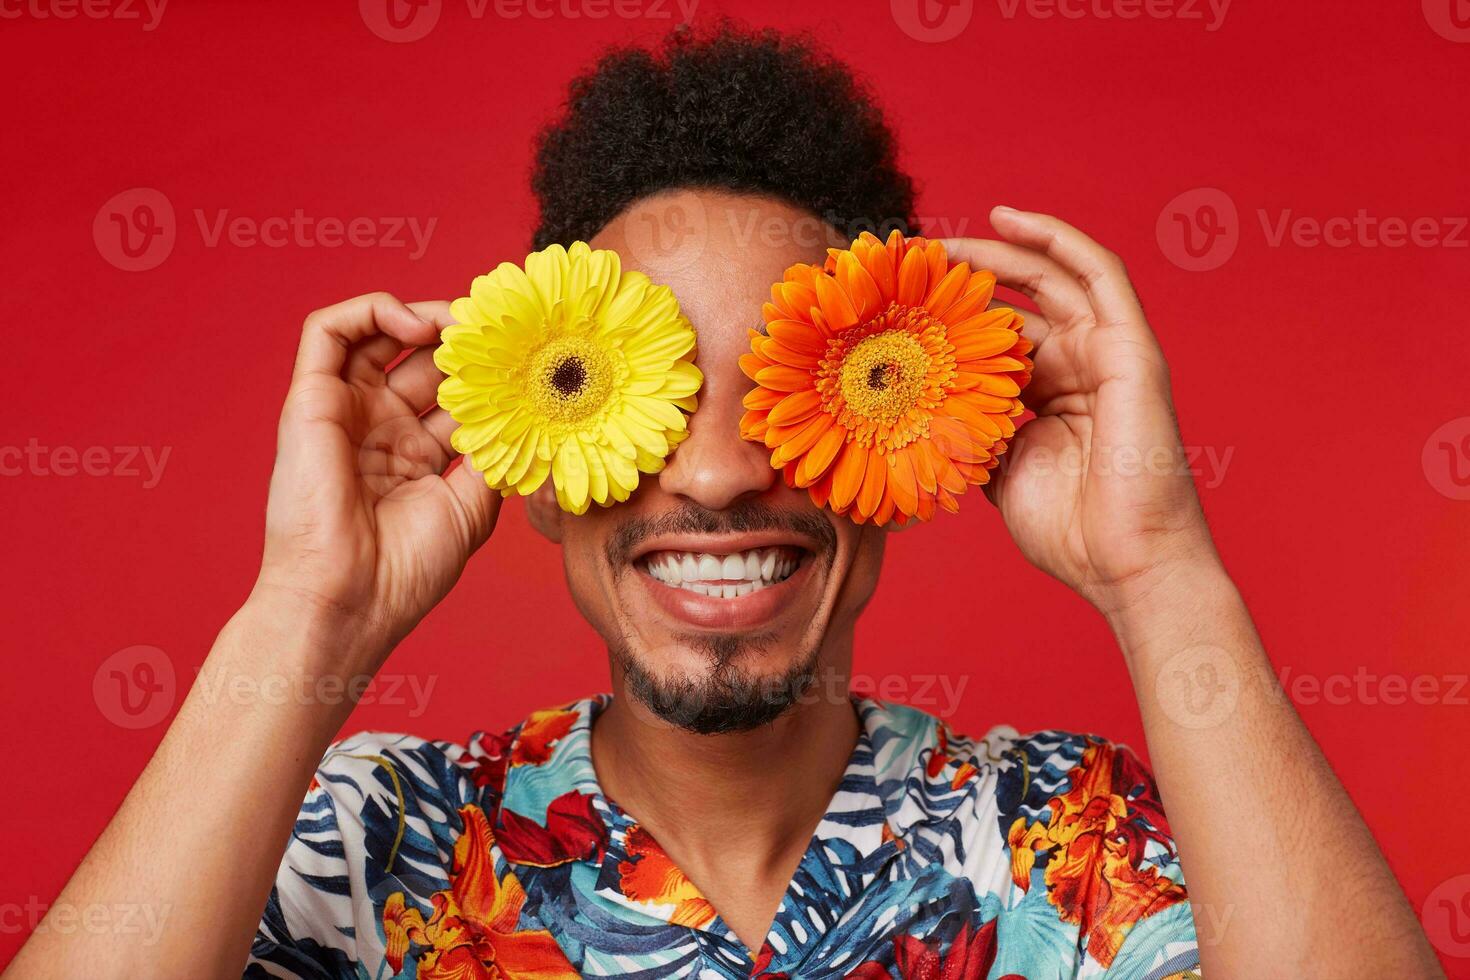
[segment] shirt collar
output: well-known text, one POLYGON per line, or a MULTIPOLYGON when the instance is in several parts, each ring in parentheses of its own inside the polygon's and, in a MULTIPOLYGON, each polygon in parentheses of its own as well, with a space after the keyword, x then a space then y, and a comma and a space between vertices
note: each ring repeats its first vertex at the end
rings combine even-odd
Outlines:
MULTIPOLYGON (((546 868, 578 860, 599 866, 597 893, 638 911, 668 921, 697 926, 713 918, 713 911, 630 816, 603 795, 592 763, 591 730, 597 715, 611 703, 611 695, 605 694, 532 714, 512 733, 495 834, 509 863, 546 868), (650 873, 646 876, 633 874, 641 866, 650 873), (658 882, 652 891, 644 882, 658 882)), ((916 828, 949 818, 966 794, 960 791, 976 769, 936 718, 915 709, 864 698, 853 699, 861 721, 858 740, 838 790, 816 831, 814 845, 840 838, 866 862, 891 841, 900 850, 916 828)))

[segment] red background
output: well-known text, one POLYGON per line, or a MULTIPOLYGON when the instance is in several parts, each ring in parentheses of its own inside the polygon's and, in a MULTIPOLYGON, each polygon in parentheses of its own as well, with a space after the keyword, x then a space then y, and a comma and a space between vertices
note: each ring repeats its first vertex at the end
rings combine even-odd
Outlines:
MULTIPOLYGON (((169 448, 163 478, 22 473, 3 477, 5 537, 3 712, 9 743, 0 903, 49 902, 112 813, 164 730, 114 725, 93 695, 93 674, 113 652, 142 643, 163 650, 184 686, 254 579, 276 416, 303 316, 315 307, 377 288, 411 299, 458 296, 474 273, 525 253, 535 211, 526 185, 533 132, 556 113, 567 79, 612 41, 661 35, 672 19, 585 16, 608 8, 562 0, 550 18, 471 16, 464 0, 446 0, 434 31, 415 43, 390 43, 370 32, 355 3, 177 3, 150 32, 138 20, 45 17, 7 0, 0 26, 7 346, 2 446, 169 448), (384 247, 209 247, 194 215, 288 216, 298 207, 311 216, 438 219, 425 255, 384 247), (137 186, 159 190, 176 211, 177 245, 156 269, 126 273, 107 261, 92 224, 112 196, 137 186)), ((1233 454, 1222 481, 1202 492, 1221 547, 1279 667, 1320 680, 1337 674, 1439 678, 1442 696, 1467 669, 1464 554, 1470 503, 1441 494, 1451 460, 1425 444, 1441 424, 1467 416, 1464 296, 1470 249, 1454 247, 1271 244, 1257 214, 1448 218, 1467 213, 1464 104, 1470 48, 1435 31, 1435 2, 1236 3, 1216 31, 1204 19, 1007 16, 996 0, 979 0, 957 38, 932 44, 911 37, 886 5, 701 2, 696 24, 730 13, 747 22, 810 30, 868 76, 900 132, 904 163, 921 182, 920 213, 982 236, 993 203, 1048 210, 1088 230, 1126 258, 1171 362, 1186 443, 1233 454), (1188 272, 1169 262, 1155 224, 1175 195, 1201 186, 1222 189, 1239 208, 1238 251, 1215 271, 1188 272)), ((990 508, 972 505, 957 517, 893 538, 884 582, 859 632, 857 671, 914 684, 937 673, 967 685, 954 722, 976 734, 996 723, 1092 730, 1141 746, 1142 730, 1122 663, 1100 619, 1076 597, 1022 563, 990 508), (1007 615, 972 598, 1002 587, 1023 615, 1007 615)), ((396 653, 385 671, 437 684, 422 716, 406 704, 361 706, 348 724, 456 738, 607 685, 605 656, 566 598, 556 551, 532 535, 514 504, 451 598, 396 653)), ((1470 732, 1470 689, 1423 704, 1389 704, 1375 696, 1300 708, 1372 827, 1416 908, 1443 883, 1466 873, 1463 750, 1470 732)), ((22 940, 11 916, 0 936, 0 963, 22 940)), ((1470 976, 1464 948, 1444 962, 1452 975, 1470 976)))

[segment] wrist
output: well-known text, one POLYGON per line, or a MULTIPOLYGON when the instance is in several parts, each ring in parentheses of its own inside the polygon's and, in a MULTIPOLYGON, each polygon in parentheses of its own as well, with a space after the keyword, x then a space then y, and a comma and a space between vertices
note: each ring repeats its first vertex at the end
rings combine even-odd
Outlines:
POLYGON ((376 670, 398 641, 375 616, 304 590, 280 586, 261 579, 226 627, 226 631, 237 637, 250 639, 249 646, 257 648, 265 658, 284 668, 297 667, 307 670, 376 670))
POLYGON ((1098 606, 1125 655, 1131 661, 1161 644, 1172 649, 1204 623, 1215 622, 1221 613, 1244 604, 1239 593, 1218 557, 1212 551, 1162 562, 1143 573, 1113 587, 1098 606))

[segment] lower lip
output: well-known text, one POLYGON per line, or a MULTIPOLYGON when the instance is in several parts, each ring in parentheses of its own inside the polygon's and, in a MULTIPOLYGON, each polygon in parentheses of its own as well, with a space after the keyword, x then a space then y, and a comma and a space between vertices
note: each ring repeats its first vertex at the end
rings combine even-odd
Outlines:
POLYGON ((768 623, 789 603, 811 572, 812 556, 808 553, 789 577, 776 584, 734 598, 712 597, 678 587, 663 584, 640 568, 637 577, 656 602, 671 616, 689 625, 711 629, 732 630, 752 629, 768 623))

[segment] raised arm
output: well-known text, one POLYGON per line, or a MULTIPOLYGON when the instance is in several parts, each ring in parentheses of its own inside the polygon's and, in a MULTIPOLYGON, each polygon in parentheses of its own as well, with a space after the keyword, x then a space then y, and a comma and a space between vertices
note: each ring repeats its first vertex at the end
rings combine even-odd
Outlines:
POLYGON ((1027 333, 1037 345, 1035 375, 1025 400, 1037 417, 1023 425, 988 490, 1027 560, 1077 591, 1104 614, 1118 639, 1137 693, 1155 772, 1188 882, 1205 977, 1349 976, 1411 978, 1443 976, 1418 923, 1364 822, 1278 684, 1244 603, 1221 564, 1200 507, 1175 422, 1167 365, 1120 259, 1077 230, 1049 215, 997 208, 991 220, 1002 241, 950 240, 950 254, 996 272, 999 282, 1031 297, 1041 314, 1027 313, 1027 333))
POLYGON ((291 385, 281 416, 260 576, 247 600, 222 630, 156 753, 39 927, 4 974, 5 978, 239 978, 311 773, 353 706, 346 698, 272 697, 270 691, 351 690, 351 680, 374 674, 399 640, 452 588, 470 555, 491 535, 501 500, 467 464, 451 468, 450 418, 433 404, 440 375, 431 360, 439 329, 451 322, 445 302, 406 304, 376 293, 315 312, 305 322, 291 385), (58 912, 120 905, 147 908, 161 928, 156 935, 106 935, 55 926, 58 912), (386 374, 385 367, 407 347, 419 348, 386 374))

